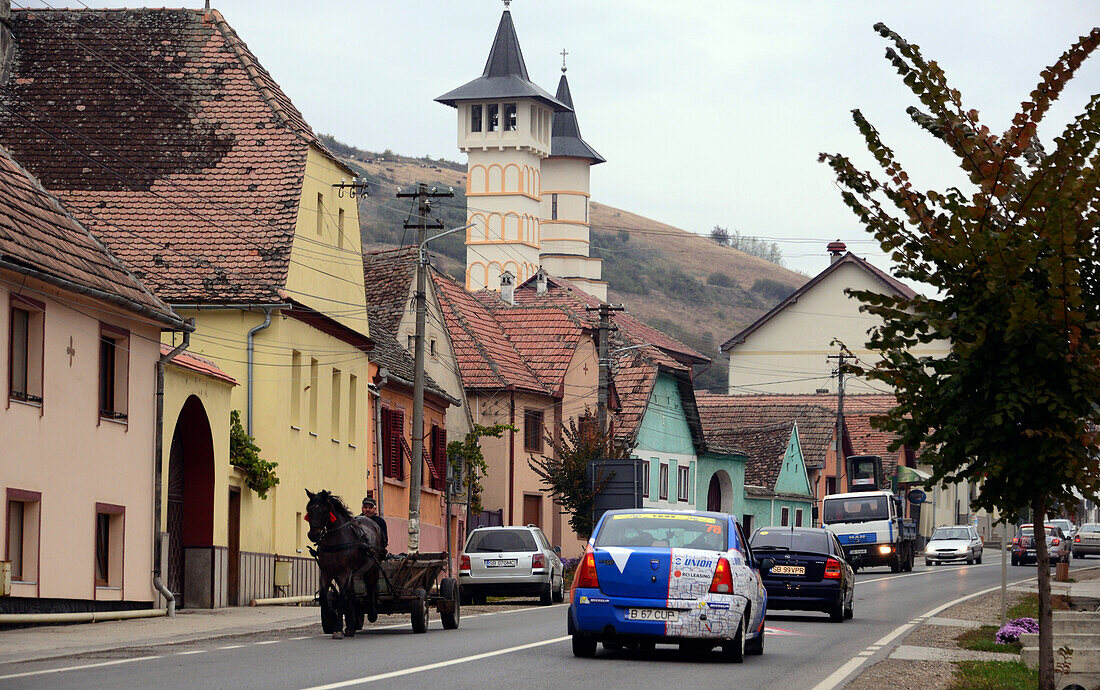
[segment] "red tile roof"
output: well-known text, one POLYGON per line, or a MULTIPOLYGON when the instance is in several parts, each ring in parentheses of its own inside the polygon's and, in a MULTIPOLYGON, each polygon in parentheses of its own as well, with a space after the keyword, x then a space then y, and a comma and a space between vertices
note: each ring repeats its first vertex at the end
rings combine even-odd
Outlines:
MULTIPOLYGON (((192 371, 230 384, 235 386, 240 384, 210 360, 196 354, 186 351, 181 351, 167 364, 192 371)), ((162 356, 167 354, 173 349, 170 345, 161 344, 160 351, 162 356)))
POLYGON ((430 274, 440 303, 464 387, 469 390, 492 390, 513 389, 553 395, 553 391, 526 362, 493 314, 482 302, 455 281, 433 269, 430 274))
POLYGON ((321 146, 301 115, 219 13, 194 10, 33 10, 12 12, 16 56, 12 78, 0 100, 0 140, 156 293, 170 302, 278 302, 277 289, 285 285, 308 149, 321 146))
POLYGON ((173 328, 184 329, 183 320, 143 285, 51 195, 13 159, 6 149, 0 146, 0 267, 40 279, 68 290, 90 295, 173 328))

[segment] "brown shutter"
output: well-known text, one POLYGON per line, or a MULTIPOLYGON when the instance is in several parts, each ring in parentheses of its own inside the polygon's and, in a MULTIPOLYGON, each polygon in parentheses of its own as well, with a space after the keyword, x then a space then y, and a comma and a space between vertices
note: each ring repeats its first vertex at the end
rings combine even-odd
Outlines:
POLYGON ((391 414, 391 419, 392 453, 393 463, 392 467, 393 477, 400 480, 404 479, 404 462, 402 442, 404 439, 404 417, 403 412, 395 410, 391 414))
POLYGON ((381 424, 382 448, 381 448, 383 464, 383 477, 393 477, 392 464, 393 454, 392 431, 392 415, 391 410, 387 408, 383 408, 381 412, 381 424))
POLYGON ((431 461, 434 468, 431 485, 433 489, 442 491, 445 487, 447 473, 446 440, 446 430, 434 425, 432 426, 432 438, 433 444, 431 461))

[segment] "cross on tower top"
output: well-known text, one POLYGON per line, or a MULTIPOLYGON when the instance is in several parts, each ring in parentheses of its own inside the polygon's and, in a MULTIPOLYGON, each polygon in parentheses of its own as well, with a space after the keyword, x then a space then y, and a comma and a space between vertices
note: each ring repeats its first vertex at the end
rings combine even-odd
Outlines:
POLYGON ((506 12, 509 8, 511 0, 503 0, 506 12))
POLYGON ((561 52, 562 58, 563 59, 562 64, 561 70, 564 74, 567 70, 566 63, 566 57, 568 54, 567 50, 563 49, 561 52))

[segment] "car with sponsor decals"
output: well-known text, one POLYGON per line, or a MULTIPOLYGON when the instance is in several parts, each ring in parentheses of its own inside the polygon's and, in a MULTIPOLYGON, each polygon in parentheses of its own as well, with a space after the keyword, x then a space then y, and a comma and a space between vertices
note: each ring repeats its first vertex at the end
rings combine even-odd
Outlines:
POLYGON ((844 551, 835 536, 823 528, 793 527, 763 527, 755 532, 750 543, 757 559, 768 557, 774 562, 769 569, 760 568, 767 594, 769 609, 806 610, 827 612, 834 623, 853 618, 854 605, 855 573, 845 558, 844 551))
MULTIPOLYGON (((720 647, 727 661, 742 662, 746 654, 762 654, 767 595, 752 548, 735 516, 714 512, 635 509, 607 511, 599 520, 574 575, 567 620, 574 656, 593 657, 600 642, 607 648, 631 646, 643 651, 657 644, 678 644, 687 651, 702 651, 720 647)), ((760 565, 770 567, 770 560, 760 565)))

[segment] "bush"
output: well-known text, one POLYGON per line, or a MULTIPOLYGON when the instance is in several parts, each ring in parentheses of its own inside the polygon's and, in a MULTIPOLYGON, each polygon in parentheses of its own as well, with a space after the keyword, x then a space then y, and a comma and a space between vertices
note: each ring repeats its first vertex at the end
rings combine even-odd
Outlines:
POLYGON ((762 299, 768 304, 772 305, 777 304, 794 293, 796 288, 781 282, 772 279, 762 278, 755 281, 750 291, 762 299))
POLYGON ((996 642, 1000 644, 1007 644, 1013 642, 1017 642, 1022 634, 1027 633, 1039 633, 1039 627, 1036 619, 1030 617, 1011 619, 997 631, 995 638, 996 642))
POLYGON ((737 286, 736 282, 733 278, 726 274, 721 272, 711 272, 706 279, 707 284, 722 287, 732 288, 737 286))

